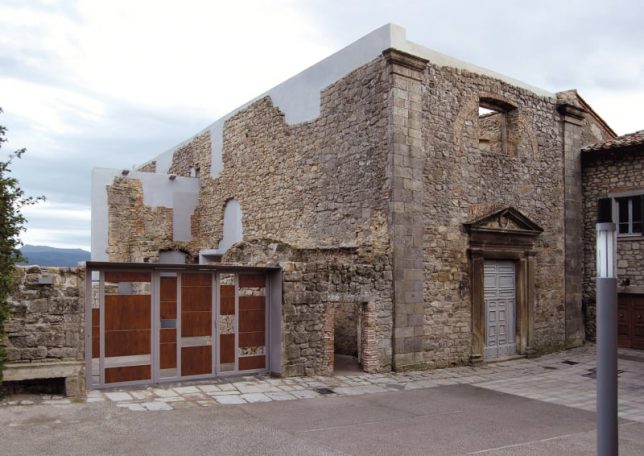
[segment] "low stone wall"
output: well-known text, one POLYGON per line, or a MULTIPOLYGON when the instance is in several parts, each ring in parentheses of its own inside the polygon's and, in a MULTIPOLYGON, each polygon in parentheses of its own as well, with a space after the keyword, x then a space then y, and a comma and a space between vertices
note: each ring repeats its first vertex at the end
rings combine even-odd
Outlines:
POLYGON ((5 322, 7 359, 4 372, 4 381, 16 381, 53 378, 65 378, 66 393, 70 396, 78 396, 84 394, 83 353, 84 290, 85 274, 84 268, 60 268, 31 266, 17 268, 15 286, 9 301, 10 318, 5 322))

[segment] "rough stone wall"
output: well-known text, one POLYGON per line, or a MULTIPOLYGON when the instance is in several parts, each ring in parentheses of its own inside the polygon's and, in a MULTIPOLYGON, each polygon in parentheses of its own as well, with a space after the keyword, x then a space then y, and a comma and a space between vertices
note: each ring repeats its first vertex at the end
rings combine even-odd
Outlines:
MULTIPOLYGON (((218 178, 210 178, 211 140, 208 130, 175 151, 170 172, 188 177, 191 167, 199 167, 201 186, 198 206, 192 218, 193 241, 178 246, 194 254, 200 249, 216 248, 222 238, 224 206, 233 197, 240 203, 243 215, 244 239, 277 239, 295 246, 308 248, 364 245, 383 253, 389 249, 387 222, 389 187, 387 176, 387 161, 389 138, 386 115, 389 101, 383 94, 387 93, 389 80, 386 76, 384 59, 380 58, 350 73, 321 92, 321 115, 313 121, 295 125, 286 124, 284 116, 267 97, 248 106, 225 122, 223 148, 223 170, 218 178)), ((143 207, 140 182, 117 177, 108 190, 110 221, 108 254, 111 261, 156 261, 156 250, 178 247, 171 243, 172 227, 170 209, 143 207)))
POLYGON ((82 332, 84 311, 82 305, 82 296, 84 289, 84 268, 60 268, 31 266, 16 268, 16 285, 9 299, 10 317, 5 324, 6 333, 7 362, 23 362, 69 360, 83 360, 83 343, 82 332), (39 284, 40 278, 52 278, 53 284, 39 284))
MULTIPOLYGON (((594 340, 596 332, 595 296, 596 262, 595 250, 596 242, 597 200, 615 193, 634 191, 644 191, 644 147, 636 151, 620 151, 584 157, 582 186, 584 207, 583 218, 584 267, 583 282, 583 299, 586 334, 589 339, 594 340)), ((617 248, 617 269, 618 283, 627 278, 631 281, 629 287, 621 286, 619 291, 644 293, 644 236, 618 237, 617 248)))
POLYGON ((562 140, 555 100, 539 96, 497 80, 464 71, 435 66, 430 64, 424 74, 423 87, 423 139, 426 146, 427 161, 423 170, 424 200, 424 327, 422 364, 433 367, 467 361, 471 347, 471 304, 469 262, 467 251, 469 240, 462 224, 497 208, 512 206, 545 229, 536 242, 536 274, 533 336, 536 350, 547 351, 562 347, 564 339, 564 290, 563 185, 562 140), (488 152, 479 146, 478 111, 480 98, 495 99, 515 107, 513 111, 513 147, 505 149, 513 153, 488 152))
POLYGON ((4 380, 13 381, 65 377, 65 392, 70 396, 81 396, 84 392, 83 360, 84 348, 83 338, 85 274, 84 268, 61 268, 31 266, 16 268, 15 284, 9 299, 9 318, 5 321, 7 361, 4 380))
MULTIPOLYGON (((392 51, 347 75, 321 92, 321 115, 310 122, 290 126, 268 97, 255 101, 225 121, 223 143, 223 171, 217 179, 209 177, 211 140, 207 131, 176 150, 170 172, 189 176, 190 168, 199 165, 201 184, 198 206, 192 218, 193 242, 180 246, 194 255, 199 248, 216 248, 222 238, 224 206, 233 197, 242 205, 244 241, 274 239, 287 246, 294 258, 279 260, 284 268, 285 373, 321 373, 328 369, 328 349, 323 340, 328 305, 345 301, 342 289, 356 287, 376 297, 378 369, 390 369, 393 350, 395 369, 444 366, 468 361, 471 347, 471 308, 468 239, 462 224, 495 209, 512 205, 545 229, 536 244, 536 277, 533 343, 536 351, 547 351, 562 347, 565 339, 564 227, 564 134, 555 98, 542 97, 492 78, 460 70, 438 66, 392 51), (510 108, 503 115, 505 133, 495 136, 494 148, 480 143, 481 129, 486 130, 486 121, 479 122, 478 109, 482 99, 510 108)), ((110 190, 110 206, 130 208, 110 222, 110 259, 125 261, 155 260, 157 250, 171 247, 171 214, 142 207, 140 188, 116 179, 110 190), (129 215, 136 220, 119 223, 129 215)), ((235 248, 224 259, 256 264, 235 248)), ((500 132, 498 121, 490 130, 500 132)))
POLYGON ((321 115, 313 121, 295 125, 286 124, 283 114, 273 106, 269 98, 258 100, 226 121, 224 132, 223 155, 224 168, 219 178, 202 177, 202 187, 194 219, 202 247, 215 248, 222 236, 223 210, 227 199, 234 198, 242 205, 244 239, 275 238, 297 247, 320 247, 370 245, 382 251, 388 248, 386 218, 388 199, 386 164, 389 138, 386 121, 387 99, 382 96, 387 90, 388 81, 384 74, 384 61, 379 59, 356 70, 324 90, 321 96, 321 115))
POLYGON ((282 362, 284 375, 328 375, 333 365, 333 341, 329 344, 326 335, 331 333, 334 323, 334 310, 339 303, 368 304, 371 314, 365 325, 366 332, 362 343, 369 345, 362 359, 364 369, 372 372, 391 371, 392 348, 391 344, 392 326, 392 269, 389 257, 385 255, 365 253, 353 248, 321 249, 296 249, 280 242, 260 240, 239 243, 226 253, 222 260, 226 263, 261 266, 280 265, 283 269, 283 325, 282 362))
POLYGON ((173 155, 172 163, 168 172, 179 176, 190 177, 210 176, 211 158, 211 144, 209 131, 193 138, 187 143, 176 150, 173 155), (195 176, 191 175, 191 168, 196 174, 195 176))
POLYGON ((507 140, 506 135, 506 123, 505 113, 492 113, 480 116, 478 120, 480 133, 479 136, 479 150, 490 153, 504 153, 504 142, 507 140))
POLYGON ((108 203, 108 245, 107 252, 111 261, 120 262, 157 262, 160 250, 181 250, 196 255, 197 249, 190 243, 173 241, 173 212, 171 208, 145 206, 143 202, 143 190, 141 181, 125 177, 117 177, 107 189, 108 203))

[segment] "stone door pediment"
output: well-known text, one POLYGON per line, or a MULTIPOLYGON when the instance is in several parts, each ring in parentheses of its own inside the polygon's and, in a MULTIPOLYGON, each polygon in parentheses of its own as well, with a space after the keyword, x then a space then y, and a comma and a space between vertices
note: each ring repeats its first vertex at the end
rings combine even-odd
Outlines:
POLYGON ((541 227, 513 207, 507 207, 487 214, 464 224, 468 232, 484 232, 507 233, 528 235, 535 236, 543 232, 541 227))

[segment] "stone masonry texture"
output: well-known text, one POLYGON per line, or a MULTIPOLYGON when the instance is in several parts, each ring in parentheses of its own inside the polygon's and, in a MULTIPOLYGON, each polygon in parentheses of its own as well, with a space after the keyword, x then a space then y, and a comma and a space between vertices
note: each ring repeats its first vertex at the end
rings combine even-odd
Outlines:
MULTIPOLYGON (((61 362, 82 362, 84 358, 83 337, 85 273, 84 268, 61 268, 30 266, 16 268, 15 286, 9 299, 10 317, 5 323, 6 338, 7 366, 26 367, 33 365, 43 366, 50 365, 54 368, 61 362)), ((81 368, 75 377, 67 380, 68 394, 77 395, 82 388, 83 377, 81 368)))
MULTIPOLYGON (((579 170, 567 175, 566 167, 579 165, 578 148, 611 135, 589 116, 585 117, 574 93, 549 98, 481 74, 442 66, 391 49, 322 90, 319 118, 291 126, 269 97, 260 98, 226 119, 223 131, 223 169, 217 178, 210 177, 212 138, 207 130, 176 149, 169 172, 184 176, 198 175, 201 189, 191 223, 192 241, 178 243, 172 240, 172 209, 144 207, 141 182, 120 176, 108 187, 109 225, 108 253, 111 261, 156 261, 160 250, 180 249, 194 262, 200 249, 216 249, 223 236, 223 214, 227 200, 237 199, 242 209, 243 241, 225 253, 222 262, 249 265, 280 265, 284 270, 282 364, 285 375, 317 375, 332 368, 334 322, 343 315, 341 306, 354 302, 356 315, 366 312, 361 357, 372 371, 439 367, 470 362, 472 333, 472 307, 469 238, 462 224, 493 211, 512 206, 544 229, 535 242, 535 271, 532 347, 537 354, 564 348, 568 338, 577 343, 583 342, 583 326, 576 320, 568 325, 566 320, 581 319, 579 283, 565 280, 567 253, 579 249, 566 229, 566 220, 581 219, 580 187, 571 188, 579 170), (563 127, 562 104, 574 105, 582 115, 571 128, 563 127), (493 116, 479 118, 479 106, 499 108, 493 116), (568 328, 577 331, 567 338, 568 328)), ((153 162, 144 170, 154 172, 153 162)))

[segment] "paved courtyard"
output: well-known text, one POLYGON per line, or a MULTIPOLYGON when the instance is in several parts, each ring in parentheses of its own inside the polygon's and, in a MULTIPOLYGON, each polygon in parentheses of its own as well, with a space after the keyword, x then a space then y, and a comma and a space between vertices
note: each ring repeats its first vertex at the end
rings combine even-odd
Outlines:
MULTIPOLYGON (((225 440, 215 445, 222 454, 243 454, 261 443, 265 454, 387 454, 402 445, 399 452, 403 454, 585 454, 594 447, 595 354, 593 344, 580 348, 535 359, 520 359, 475 367, 464 367, 418 372, 276 379, 249 377, 220 381, 90 392, 86 403, 77 403, 59 396, 11 396, 0 402, 0 439, 16 454, 80 454, 91 449, 99 454, 124 454, 108 446, 120 432, 128 443, 128 451, 137 448, 145 454, 152 454, 151 447, 163 454, 171 454, 176 435, 163 445, 164 434, 189 426, 181 442, 200 429, 207 433, 185 442, 192 447, 185 454, 200 454, 203 435, 213 439, 218 435, 225 440), (131 434, 130 426, 145 428, 160 441, 151 446, 140 443, 141 434, 131 434), (88 432, 95 436, 97 446, 102 440, 107 447, 95 449, 91 440, 85 441, 88 432), (68 434, 67 446, 51 437, 68 434), (236 426, 241 424, 249 432, 240 434, 236 426), (53 441, 61 445, 58 451, 50 450, 53 441), (231 435, 240 440, 235 444, 227 440, 231 435), (382 436, 383 429, 396 433, 382 436), (26 443, 16 436, 29 436, 26 443)), ((644 454, 644 352, 620 350, 619 365, 620 435, 624 454, 644 454)))
MULTIPOLYGON (((329 377, 302 377, 279 379, 264 377, 240 377, 232 379, 174 385, 98 391, 89 391, 87 403, 105 402, 134 411, 167 411, 180 408, 200 407, 345 396, 413 390, 441 386, 464 384, 589 411, 595 411, 596 382, 595 377, 595 346, 590 344, 583 347, 534 359, 519 359, 474 367, 464 367, 400 373, 340 375, 329 377)), ((619 417, 644 423, 644 352, 633 350, 619 349, 619 417)), ((39 402, 56 406, 71 404, 71 400, 58 396, 43 396, 27 398, 11 397, 0 402, 0 406, 24 406, 39 402)))

